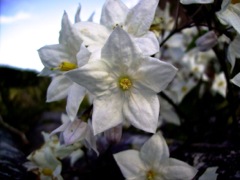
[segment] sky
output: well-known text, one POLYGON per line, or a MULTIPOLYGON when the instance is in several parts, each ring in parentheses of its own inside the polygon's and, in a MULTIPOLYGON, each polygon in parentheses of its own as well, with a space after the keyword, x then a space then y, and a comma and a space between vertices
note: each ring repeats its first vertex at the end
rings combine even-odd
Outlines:
MULTIPOLYGON (((35 70, 39 72, 43 69, 43 66, 37 52, 37 50, 45 45, 57 44, 58 42, 59 32, 61 28, 61 19, 64 11, 66 11, 71 22, 73 23, 76 10, 80 2, 81 5, 81 11, 80 16, 82 21, 87 20, 93 12, 95 12, 94 19, 93 17, 94 22, 99 22, 101 13, 102 6, 106 0, 0 0, 0 66, 6 65, 24 69, 28 69, 35 70)), ((136 4, 139 0, 122 0, 129 8, 136 4)))

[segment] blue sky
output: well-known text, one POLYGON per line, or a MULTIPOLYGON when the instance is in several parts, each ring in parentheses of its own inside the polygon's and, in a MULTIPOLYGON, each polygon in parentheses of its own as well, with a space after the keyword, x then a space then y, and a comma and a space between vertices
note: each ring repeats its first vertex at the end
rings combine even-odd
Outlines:
MULTIPOLYGON (((39 71, 43 68, 43 66, 38 56, 37 49, 45 45, 54 44, 58 43, 59 31, 61 27, 61 20, 64 10, 68 13, 70 20, 74 23, 74 16, 79 3, 81 4, 81 20, 87 20, 90 15, 95 11, 94 21, 99 22, 102 6, 106 0, 0 0, 0 65, 5 65, 14 66, 25 69, 33 69, 39 71)), ((130 7, 139 0, 122 0, 130 7)))

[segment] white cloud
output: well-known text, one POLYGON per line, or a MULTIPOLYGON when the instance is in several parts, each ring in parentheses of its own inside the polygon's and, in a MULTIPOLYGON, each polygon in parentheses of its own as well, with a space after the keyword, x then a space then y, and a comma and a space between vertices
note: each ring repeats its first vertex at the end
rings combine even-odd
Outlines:
POLYGON ((30 18, 30 14, 24 12, 20 12, 18 13, 13 16, 0 16, 0 22, 1 24, 5 23, 6 24, 15 22, 21 20, 29 19, 30 18))

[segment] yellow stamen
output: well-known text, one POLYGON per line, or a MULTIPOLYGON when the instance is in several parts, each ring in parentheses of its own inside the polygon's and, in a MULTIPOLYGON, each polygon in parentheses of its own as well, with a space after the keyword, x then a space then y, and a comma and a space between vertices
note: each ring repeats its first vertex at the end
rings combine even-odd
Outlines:
POLYGON ((72 70, 77 68, 77 65, 73 63, 65 61, 61 63, 60 63, 58 67, 54 68, 51 69, 54 70, 67 71, 72 70))
POLYGON ((240 0, 231 0, 231 4, 235 4, 240 3, 240 0))
POLYGON ((154 176, 155 176, 153 171, 151 170, 150 169, 147 173, 146 178, 147 176, 147 180, 154 180, 154 176))
POLYGON ((53 172, 51 169, 47 168, 43 168, 42 170, 42 174, 44 174, 46 176, 52 176, 53 172))
POLYGON ((185 86, 184 85, 181 89, 182 92, 185 93, 187 92, 188 88, 185 86))
POLYGON ((132 81, 127 77, 123 77, 119 79, 119 86, 123 91, 128 90, 130 89, 132 85, 132 81))
POLYGON ((221 87, 225 84, 224 83, 223 81, 219 81, 218 83, 218 87, 221 87))

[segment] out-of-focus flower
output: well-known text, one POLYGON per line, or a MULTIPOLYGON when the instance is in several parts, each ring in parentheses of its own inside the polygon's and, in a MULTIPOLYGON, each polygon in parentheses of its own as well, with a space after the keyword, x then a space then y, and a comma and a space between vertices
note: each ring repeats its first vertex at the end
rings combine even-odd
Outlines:
POLYGON ((86 141, 86 145, 92 149, 98 154, 97 148, 96 145, 96 139, 93 134, 92 128, 90 123, 87 123, 81 120, 76 118, 73 122, 71 121, 70 121, 69 117, 63 114, 62 117, 63 124, 59 127, 53 131, 52 131, 51 135, 58 133, 58 132, 62 132, 62 136, 61 137, 63 138, 64 144, 68 145, 71 144, 84 140, 86 141))
POLYGON ((214 2, 214 0, 180 0, 181 3, 186 5, 189 4, 209 4, 214 2))
POLYGON ((53 152, 50 147, 44 146, 44 147, 31 153, 27 158, 30 161, 23 164, 27 169, 28 171, 32 171, 37 174, 40 178, 42 180, 50 180, 54 179, 61 180, 63 179, 61 175, 62 165, 60 161, 54 156, 53 152))
POLYGON ((95 135, 120 124, 126 119, 134 126, 145 131, 154 133, 156 130, 159 112, 159 101, 157 95, 157 93, 165 89, 176 73, 176 68, 170 64, 164 62, 152 57, 144 56, 128 34, 121 27, 116 27, 105 44, 101 52, 101 60, 92 61, 79 69, 67 72, 66 75, 75 82, 80 84, 88 89, 95 97, 93 104, 93 112, 92 121, 94 133, 95 135))
POLYGON ((198 49, 198 50, 203 52, 209 50, 213 47, 218 43, 218 38, 215 32, 214 31, 210 31, 201 36, 196 40, 196 45, 198 49))
POLYGON ((209 167, 211 168, 207 168, 203 175, 199 177, 199 180, 216 180, 218 175, 217 173, 216 175, 216 169, 217 171, 218 167, 209 167))
POLYGON ((159 51, 159 44, 154 32, 148 31, 154 18, 155 10, 158 6, 159 0, 141 0, 134 7, 130 9, 120 0, 107 0, 104 5, 102 9, 100 24, 88 22, 80 22, 73 25, 79 32, 79 34, 90 51, 91 52, 99 52, 105 43, 112 31, 118 26, 128 32, 133 40, 140 48, 145 55, 153 55, 159 51))
POLYGON ((212 89, 216 92, 217 92, 223 96, 224 97, 226 97, 226 91, 227 85, 225 76, 223 72, 220 73, 216 75, 212 85, 212 89))
POLYGON ((216 13, 216 14, 219 19, 223 24, 231 26, 240 34, 240 1, 238 0, 224 0, 222 1, 221 10, 216 13))
POLYGON ((169 150, 165 140, 160 134, 155 134, 147 141, 144 144, 139 151, 135 150, 127 150, 113 155, 124 177, 129 180, 160 180, 158 179, 165 180, 176 180, 174 179, 183 180, 188 180, 192 179, 195 175, 197 171, 195 168, 182 161, 173 158, 169 158, 169 150))
POLYGON ((240 87, 240 73, 238 73, 238 74, 234 76, 231 80, 231 82, 240 87))
POLYGON ((235 66, 236 58, 240 58, 240 49, 239 51, 240 47, 239 49, 240 45, 240 36, 239 33, 229 45, 227 54, 229 62, 230 62, 231 66, 231 70, 233 70, 234 66, 235 66))

